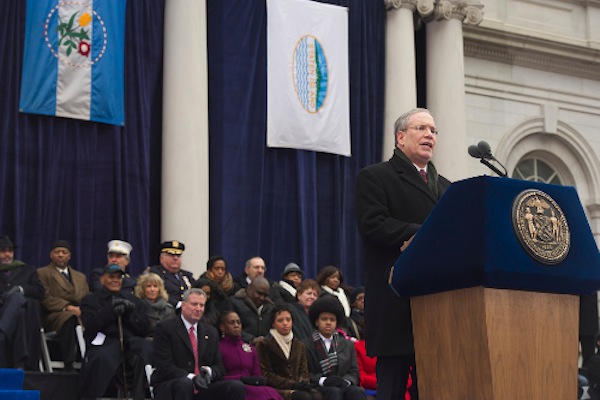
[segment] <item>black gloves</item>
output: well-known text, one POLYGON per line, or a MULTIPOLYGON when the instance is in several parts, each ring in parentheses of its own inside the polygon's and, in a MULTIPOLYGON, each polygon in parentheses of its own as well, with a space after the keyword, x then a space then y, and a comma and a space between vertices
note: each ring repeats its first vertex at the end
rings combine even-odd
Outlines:
POLYGON ((121 316, 125 314, 134 310, 135 308, 135 304, 131 301, 126 299, 120 298, 114 298, 112 301, 113 313, 117 316, 121 316))
POLYGON ((323 386, 328 387, 335 387, 342 388, 342 389, 349 386, 350 384, 345 380, 341 377, 337 376, 329 376, 331 377, 327 377, 323 383, 323 386))
POLYGON ((209 377, 206 369, 201 369, 200 373, 194 377, 192 381, 196 389, 201 389, 199 388, 207 389, 209 384, 210 384, 210 377, 209 377))
POLYGON ((263 376, 245 376, 244 377, 240 377, 240 381, 245 384, 247 385, 258 386, 262 386, 266 385, 266 382, 263 376))
POLYGON ((300 381, 293 384, 292 389, 297 390, 303 391, 310 392, 313 387, 313 386, 310 382, 304 381, 300 381))

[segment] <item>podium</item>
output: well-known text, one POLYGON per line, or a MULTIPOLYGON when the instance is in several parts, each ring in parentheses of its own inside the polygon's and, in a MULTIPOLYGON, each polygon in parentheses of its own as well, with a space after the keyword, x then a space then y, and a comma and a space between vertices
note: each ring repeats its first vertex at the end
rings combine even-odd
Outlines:
POLYGON ((592 293, 600 288, 600 256, 575 188, 502 178, 477 177, 453 183, 416 234, 412 242, 396 262, 391 277, 391 286, 400 296, 411 297, 411 304, 420 400, 442 399, 447 400, 574 399, 577 392, 579 295, 592 293))

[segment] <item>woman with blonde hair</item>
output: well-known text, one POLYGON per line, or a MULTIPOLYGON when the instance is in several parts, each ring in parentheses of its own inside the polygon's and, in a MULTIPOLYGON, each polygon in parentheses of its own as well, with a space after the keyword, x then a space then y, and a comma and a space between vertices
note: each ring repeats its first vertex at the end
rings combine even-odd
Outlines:
POLYGON ((168 295, 161 277, 154 273, 148 273, 139 276, 134 292, 135 296, 141 299, 146 303, 147 316, 150 322, 151 327, 149 337, 153 336, 155 326, 160 321, 174 316, 175 314, 173 307, 168 301, 168 295))

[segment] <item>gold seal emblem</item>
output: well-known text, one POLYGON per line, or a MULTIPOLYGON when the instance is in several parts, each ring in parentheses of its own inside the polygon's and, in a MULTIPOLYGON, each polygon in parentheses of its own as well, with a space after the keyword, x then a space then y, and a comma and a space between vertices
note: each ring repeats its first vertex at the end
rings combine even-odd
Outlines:
POLYGON ((567 256, 570 246, 570 233, 567 221, 561 208, 549 195, 542 191, 534 189, 529 189, 520 193, 513 202, 512 221, 515 234, 522 246, 532 258, 544 264, 553 265, 560 263, 567 256))

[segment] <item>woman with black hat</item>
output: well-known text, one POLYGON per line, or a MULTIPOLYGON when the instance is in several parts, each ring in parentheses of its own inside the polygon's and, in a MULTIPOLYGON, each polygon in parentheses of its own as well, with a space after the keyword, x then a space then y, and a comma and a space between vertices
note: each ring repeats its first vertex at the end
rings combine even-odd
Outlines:
POLYGON ((330 295, 317 299, 309 309, 309 318, 315 327, 311 338, 303 340, 306 348, 307 358, 312 383, 317 385, 317 390, 323 394, 324 400, 365 400, 364 390, 358 386, 359 380, 359 371, 356 353, 352 342, 340 336, 336 329, 337 322, 345 318, 344 309, 338 300, 330 295))

